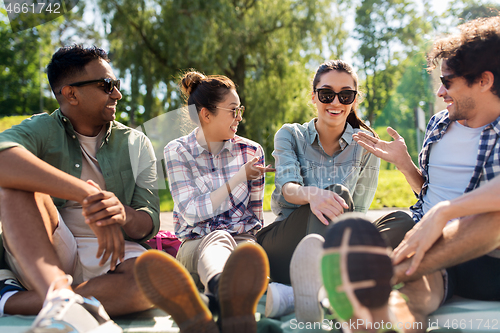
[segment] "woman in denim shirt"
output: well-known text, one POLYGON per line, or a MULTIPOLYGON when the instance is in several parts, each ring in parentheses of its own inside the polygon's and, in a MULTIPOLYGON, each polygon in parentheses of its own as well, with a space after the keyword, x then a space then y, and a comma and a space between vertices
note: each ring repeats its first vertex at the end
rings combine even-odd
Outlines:
POLYGON ((356 112, 358 89, 358 77, 350 65, 340 60, 333 60, 320 65, 313 80, 312 101, 317 110, 317 117, 304 124, 285 124, 275 135, 273 156, 276 162, 275 190, 272 196, 272 210, 277 216, 275 222, 260 231, 256 238, 266 251, 270 260, 271 279, 276 282, 290 284, 290 262, 294 251, 300 241, 307 235, 313 233, 323 235, 329 222, 346 211, 354 211, 366 213, 374 197, 377 185, 380 162, 378 158, 361 147, 352 139, 352 135, 360 131, 364 131, 376 137, 375 132, 360 119, 356 112))

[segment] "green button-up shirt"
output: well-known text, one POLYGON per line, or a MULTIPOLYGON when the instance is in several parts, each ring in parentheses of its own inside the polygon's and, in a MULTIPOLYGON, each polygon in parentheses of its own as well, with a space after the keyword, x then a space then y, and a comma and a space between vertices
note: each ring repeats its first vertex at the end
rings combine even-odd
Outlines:
MULTIPOLYGON (((141 243, 151 238, 158 232, 160 226, 159 213, 159 199, 157 190, 156 160, 151 142, 145 135, 118 122, 114 121, 109 124, 107 130, 96 156, 106 184, 106 190, 114 193, 122 204, 129 206, 138 211, 144 211, 150 215, 154 226, 151 232, 142 239, 132 240, 124 234, 126 239, 141 243)), ((23 147, 44 161, 60 170, 80 179, 82 167, 82 154, 79 141, 69 119, 58 109, 50 115, 44 113, 33 116, 23 121, 22 123, 0 133, 0 151, 14 147, 23 147)), ((63 206, 67 200, 53 197, 54 204, 59 208, 63 206)))

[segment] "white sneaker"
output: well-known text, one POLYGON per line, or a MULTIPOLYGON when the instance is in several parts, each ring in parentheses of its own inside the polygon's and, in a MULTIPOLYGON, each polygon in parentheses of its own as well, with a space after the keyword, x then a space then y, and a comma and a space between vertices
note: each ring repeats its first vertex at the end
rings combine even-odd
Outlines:
POLYGON ((269 283, 267 290, 265 312, 265 316, 269 318, 276 318, 292 313, 294 310, 294 299, 293 288, 287 285, 274 282, 269 283))
POLYGON ((317 234, 310 234, 303 238, 296 248, 291 259, 290 270, 290 275, 291 283, 293 288, 295 304, 295 314, 298 322, 322 322, 324 316, 324 312, 319 300, 320 296, 320 290, 323 286, 320 266, 323 249, 324 238, 317 234))
MULTIPOLYGON (((76 333, 122 333, 122 329, 111 320, 101 304, 93 297, 89 299, 83 297, 66 288, 58 289, 54 289, 56 281, 51 284, 42 309, 36 318, 31 328, 25 333, 49 333, 61 332, 76 333)), ((72 277, 66 274, 68 282, 67 286, 71 285, 72 277)))

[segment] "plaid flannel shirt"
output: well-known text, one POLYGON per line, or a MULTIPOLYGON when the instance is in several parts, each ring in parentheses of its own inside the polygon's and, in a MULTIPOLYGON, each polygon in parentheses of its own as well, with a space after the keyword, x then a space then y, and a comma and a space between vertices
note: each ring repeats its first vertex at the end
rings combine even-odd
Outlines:
MULTIPOLYGON (((483 129, 480 138, 479 147, 476 165, 470 181, 464 193, 471 191, 500 174, 500 143, 498 139, 500 132, 500 117, 483 129)), ((424 182, 422 189, 418 195, 418 202, 410 208, 413 214, 413 220, 418 223, 423 216, 423 197, 425 196, 429 182, 428 175, 428 166, 431 149, 432 144, 439 141, 446 132, 451 122, 447 110, 443 110, 432 117, 427 126, 423 147, 419 155, 419 162, 424 182)))
POLYGON ((222 186, 248 161, 255 157, 259 158, 257 165, 264 166, 264 155, 262 147, 258 144, 248 139, 238 136, 225 142, 222 149, 217 155, 213 155, 199 144, 196 139, 197 128, 188 135, 172 141, 164 148, 164 154, 170 189, 174 203, 173 217, 176 235, 181 239, 194 239, 202 237, 215 230, 225 230, 232 234, 239 234, 246 233, 255 234, 263 225, 263 210, 264 176, 252 181, 241 183, 232 190, 230 195, 218 208, 214 208, 210 199, 210 193, 222 186))

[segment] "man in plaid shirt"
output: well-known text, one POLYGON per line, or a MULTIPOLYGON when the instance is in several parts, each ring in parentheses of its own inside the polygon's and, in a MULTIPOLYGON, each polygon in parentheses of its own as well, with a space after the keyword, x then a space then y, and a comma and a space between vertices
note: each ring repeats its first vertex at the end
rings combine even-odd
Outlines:
POLYGON ((389 232, 390 242, 395 249, 392 255, 394 270, 394 283, 404 282, 405 286, 400 291, 408 296, 409 302, 404 302, 397 292, 393 292, 396 301, 391 303, 391 308, 401 322, 419 322, 423 324, 417 330, 424 330, 427 322, 426 317, 454 295, 479 300, 500 300, 500 210, 500 165, 500 56, 500 17, 473 20, 460 26, 460 33, 436 41, 428 57, 430 69, 434 69, 441 59, 441 85, 436 94, 448 104, 446 109, 433 116, 428 124, 422 150, 419 157, 420 168, 416 167, 411 160, 402 137, 393 128, 388 128, 388 133, 395 139, 391 143, 361 134, 354 138, 370 152, 394 164, 404 175, 418 197, 417 203, 411 208, 414 222, 407 216, 377 221, 378 230, 396 228, 401 232, 410 229, 402 241, 389 232))

